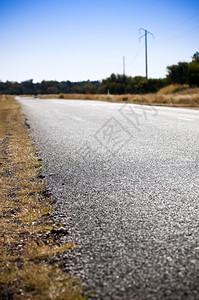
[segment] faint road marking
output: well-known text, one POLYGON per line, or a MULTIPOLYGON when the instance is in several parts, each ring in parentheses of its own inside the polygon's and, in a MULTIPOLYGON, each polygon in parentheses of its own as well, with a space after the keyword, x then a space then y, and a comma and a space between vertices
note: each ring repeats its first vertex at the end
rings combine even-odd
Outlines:
POLYGON ((196 120, 188 118, 178 117, 179 120, 194 121, 196 120))

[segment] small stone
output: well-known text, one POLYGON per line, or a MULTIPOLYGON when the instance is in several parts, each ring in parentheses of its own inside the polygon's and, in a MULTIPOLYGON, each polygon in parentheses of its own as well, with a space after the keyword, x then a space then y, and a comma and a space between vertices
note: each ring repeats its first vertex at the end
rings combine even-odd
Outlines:
POLYGON ((58 234, 64 234, 64 235, 68 234, 68 230, 66 229, 67 228, 61 227, 57 230, 58 234))
POLYGON ((38 178, 43 179, 45 178, 45 176, 41 174, 37 176, 38 178))
POLYGON ((56 229, 52 229, 50 232, 52 233, 50 234, 56 234, 57 232, 57 230, 56 229))
POLYGON ((53 229, 51 230, 51 234, 63 235, 67 235, 68 234, 68 230, 66 228, 62 227, 58 228, 60 229, 53 229))

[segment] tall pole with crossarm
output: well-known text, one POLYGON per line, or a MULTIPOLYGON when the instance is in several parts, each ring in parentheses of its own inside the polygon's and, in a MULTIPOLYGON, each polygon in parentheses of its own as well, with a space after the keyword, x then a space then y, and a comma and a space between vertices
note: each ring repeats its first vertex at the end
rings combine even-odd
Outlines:
POLYGON ((140 36, 139 40, 144 37, 145 37, 145 61, 146 75, 147 80, 148 78, 148 55, 147 51, 148 53, 147 44, 147 35, 149 34, 153 36, 154 39, 154 35, 152 33, 147 30, 143 28, 140 28, 139 31, 140 35, 144 30, 144 34, 141 36, 140 36))

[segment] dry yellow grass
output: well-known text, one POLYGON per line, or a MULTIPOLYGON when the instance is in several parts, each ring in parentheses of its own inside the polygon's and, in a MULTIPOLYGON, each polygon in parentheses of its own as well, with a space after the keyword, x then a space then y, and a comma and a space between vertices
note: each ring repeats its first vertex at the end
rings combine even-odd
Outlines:
POLYGON ((28 131, 24 125, 24 118, 22 115, 20 107, 15 100, 8 96, 1 96, 0 101, 0 209, 0 299, 66 299, 71 300, 86 299, 87 297, 83 295, 83 289, 77 279, 73 279, 56 265, 49 264, 49 258, 75 247, 73 243, 65 245, 59 245, 50 231, 58 227, 50 220, 49 213, 52 209, 50 199, 43 196, 43 192, 45 189, 45 183, 38 177, 42 165, 35 154, 35 150, 32 144, 28 131))
POLYGON ((182 85, 176 84, 178 85, 171 85, 162 89, 157 93, 153 94, 133 95, 129 94, 121 95, 105 95, 93 94, 95 95, 89 94, 67 94, 45 95, 38 95, 38 98, 45 99, 75 99, 102 101, 117 103, 117 102, 122 103, 144 104, 147 105, 169 106, 178 107, 199 108, 199 88, 195 88, 193 89, 188 87, 188 85, 182 85))
POLYGON ((189 88, 189 85, 185 84, 181 85, 182 84, 173 84, 169 85, 159 90, 157 94, 161 95, 164 94, 172 94, 178 92, 180 92, 189 88))

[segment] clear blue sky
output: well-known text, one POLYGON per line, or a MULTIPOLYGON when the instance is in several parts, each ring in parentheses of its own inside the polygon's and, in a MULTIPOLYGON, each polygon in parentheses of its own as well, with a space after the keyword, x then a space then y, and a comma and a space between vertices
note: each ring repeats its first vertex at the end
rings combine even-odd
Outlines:
POLYGON ((166 76, 166 66, 182 61, 190 61, 193 54, 199 50, 199 0, 166 0, 152 1, 144 0, 140 1, 128 0, 75 0, 71 1, 65 0, 0 0, 0 80, 22 81, 32 79, 36 82, 44 80, 69 80, 74 81, 89 80, 100 80, 107 77, 112 73, 122 73, 122 57, 126 56, 126 74, 134 76, 138 75, 145 76, 144 53, 144 39, 139 43, 139 28, 143 27, 154 34, 155 38, 148 36, 149 77, 157 78, 166 76))

